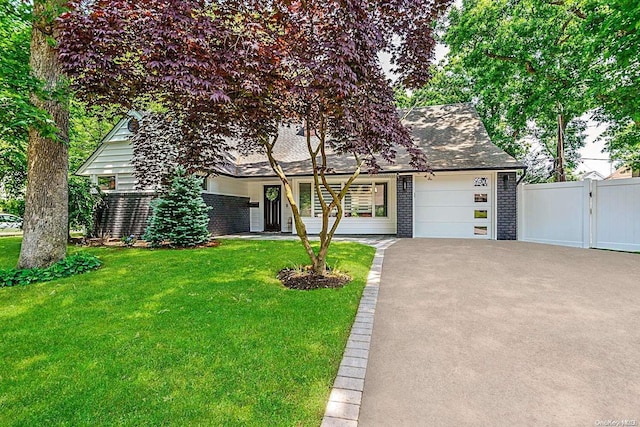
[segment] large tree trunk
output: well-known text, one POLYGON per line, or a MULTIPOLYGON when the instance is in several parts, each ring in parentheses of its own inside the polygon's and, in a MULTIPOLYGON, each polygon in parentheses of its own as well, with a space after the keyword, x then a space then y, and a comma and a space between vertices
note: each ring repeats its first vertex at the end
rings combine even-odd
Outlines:
MULTIPOLYGON (((59 132, 58 138, 46 138, 36 129, 32 128, 29 132, 27 183, 23 229, 24 233, 18 268, 46 267, 64 258, 66 254, 68 219, 68 153, 67 142, 69 115, 67 100, 57 99, 42 99, 35 94, 31 96, 33 104, 47 111, 52 117, 59 132)), ((30 63, 32 74, 43 82, 45 91, 49 92, 59 87, 62 81, 62 74, 55 49, 49 42, 47 33, 51 18, 43 17, 47 2, 50 7, 63 2, 50 2, 36 1, 34 5, 34 22, 31 41, 31 54, 30 63)))

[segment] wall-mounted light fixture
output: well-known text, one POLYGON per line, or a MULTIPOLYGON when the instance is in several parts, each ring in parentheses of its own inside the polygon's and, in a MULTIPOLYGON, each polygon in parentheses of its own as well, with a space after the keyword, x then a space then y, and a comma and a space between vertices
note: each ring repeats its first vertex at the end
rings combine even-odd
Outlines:
POLYGON ((508 174, 504 174, 502 178, 503 180, 503 189, 506 190, 508 189, 508 184, 509 178, 508 174))
POLYGON ((403 177, 402 180, 402 187, 403 191, 406 191, 407 189, 408 184, 407 181, 407 177, 403 177))

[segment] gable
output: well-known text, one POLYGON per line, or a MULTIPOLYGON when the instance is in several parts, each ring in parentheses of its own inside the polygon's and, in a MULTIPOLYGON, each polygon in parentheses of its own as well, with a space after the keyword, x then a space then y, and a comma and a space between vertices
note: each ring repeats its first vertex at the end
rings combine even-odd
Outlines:
POLYGON ((103 139, 100 145, 78 169, 75 175, 86 176, 116 173, 132 173, 131 161, 133 156, 133 150, 129 140, 132 134, 128 129, 128 123, 131 118, 141 119, 142 115, 134 111, 130 111, 127 115, 119 121, 103 139), (121 172, 115 172, 111 169, 117 169, 121 172))

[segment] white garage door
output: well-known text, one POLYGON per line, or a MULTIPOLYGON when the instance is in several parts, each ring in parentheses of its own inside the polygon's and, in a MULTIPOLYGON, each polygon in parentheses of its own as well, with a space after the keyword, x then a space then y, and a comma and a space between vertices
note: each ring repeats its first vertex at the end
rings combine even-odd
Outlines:
POLYGON ((492 186, 492 173, 476 173, 474 174, 438 174, 430 179, 419 177, 415 178, 414 220, 415 222, 414 237, 470 238, 492 238, 492 186))

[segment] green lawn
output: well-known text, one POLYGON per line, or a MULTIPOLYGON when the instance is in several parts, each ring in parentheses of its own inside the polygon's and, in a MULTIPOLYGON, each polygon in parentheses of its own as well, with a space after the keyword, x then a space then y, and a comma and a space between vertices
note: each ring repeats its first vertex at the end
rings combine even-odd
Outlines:
MULTIPOLYGON (((305 264, 305 255, 299 242, 228 240, 219 247, 193 250, 85 249, 105 261, 100 270, 62 280, 12 288, 0 288, 0 426, 26 425, 180 425, 319 425, 375 249, 352 243, 333 243, 330 262, 356 279, 341 290, 294 291, 283 288, 274 276, 281 267, 305 264)), ((20 242, 19 238, 0 238, 0 269, 16 265, 20 242)))

